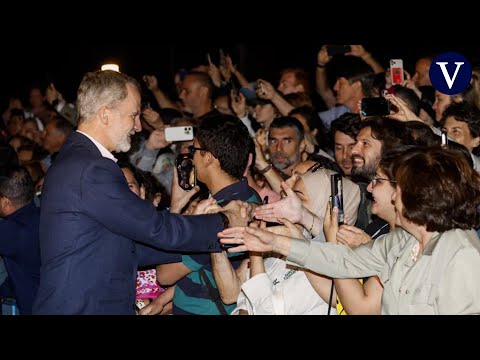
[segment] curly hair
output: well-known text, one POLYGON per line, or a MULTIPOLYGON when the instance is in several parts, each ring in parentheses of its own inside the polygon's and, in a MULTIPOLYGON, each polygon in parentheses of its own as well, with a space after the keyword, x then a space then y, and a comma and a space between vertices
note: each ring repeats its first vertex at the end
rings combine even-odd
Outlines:
POLYGON ((465 230, 476 228, 480 225, 480 214, 478 210, 480 203, 480 176, 468 162, 464 155, 457 151, 438 148, 430 148, 418 147, 406 151, 400 156, 393 160, 392 169, 392 175, 402 193, 401 198, 404 207, 402 216, 418 225, 425 225, 428 232, 443 232, 457 228, 465 230))

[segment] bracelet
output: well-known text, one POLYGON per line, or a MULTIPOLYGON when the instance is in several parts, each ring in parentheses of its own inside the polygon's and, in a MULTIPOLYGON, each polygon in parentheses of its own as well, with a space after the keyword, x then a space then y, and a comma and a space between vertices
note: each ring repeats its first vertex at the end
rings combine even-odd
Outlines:
POLYGON ((313 218, 312 224, 309 230, 308 230, 311 235, 315 222, 315 216, 316 215, 312 214, 312 218, 313 218))
POLYGON ((326 66, 326 64, 323 64, 317 63, 317 67, 320 68, 325 68, 326 66))
POLYGON ((271 163, 268 165, 263 169, 258 171, 260 175, 261 173, 262 175, 266 173, 272 169, 273 165, 271 163))

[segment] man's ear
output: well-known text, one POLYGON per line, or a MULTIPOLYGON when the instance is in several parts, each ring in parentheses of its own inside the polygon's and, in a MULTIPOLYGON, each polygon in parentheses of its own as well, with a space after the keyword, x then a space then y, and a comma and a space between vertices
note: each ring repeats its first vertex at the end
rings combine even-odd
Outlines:
POLYGON ((13 205, 9 199, 5 197, 0 197, 0 205, 1 213, 7 216, 11 215, 12 213, 16 211, 13 205))
POLYGON ((213 164, 217 159, 213 156, 211 152, 205 152, 205 154, 202 158, 203 164, 204 162, 205 167, 207 167, 213 164))
POLYGON ((249 169, 253 162, 253 154, 251 153, 249 153, 247 166, 243 175, 245 177, 247 177, 249 169))
POLYGON ((100 120, 104 125, 108 125, 109 120, 112 115, 111 108, 106 106, 104 106, 100 108, 99 112, 99 116, 100 120))
POLYGON ((472 147, 475 148, 479 146, 480 146, 480 137, 477 137, 473 139, 472 142, 472 147))
POLYGON ((306 147, 306 143, 305 139, 303 139, 300 144, 299 148, 300 152, 301 153, 305 152, 306 147))

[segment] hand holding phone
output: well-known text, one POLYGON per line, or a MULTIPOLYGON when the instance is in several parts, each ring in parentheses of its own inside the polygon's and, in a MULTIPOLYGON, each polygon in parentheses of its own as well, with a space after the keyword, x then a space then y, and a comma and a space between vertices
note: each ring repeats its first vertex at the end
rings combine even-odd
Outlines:
POLYGON ((351 46, 349 45, 327 45, 327 52, 329 56, 343 55, 347 53, 351 52, 351 46))
POLYGON ((165 128, 165 137, 166 141, 170 142, 189 141, 193 140, 194 135, 192 126, 181 126, 177 127, 171 127, 165 128))
POLYGON ((338 209, 338 225, 344 225, 344 218, 343 195, 343 185, 342 176, 339 174, 332 174, 331 177, 331 195, 332 203, 331 210, 333 213, 333 209, 336 208, 338 209))
POLYGON ((374 97, 370 98, 363 98, 361 102, 361 112, 362 116, 366 117, 371 116, 385 116, 390 115, 390 102, 386 99, 382 97, 374 97))
POLYGON ((176 160, 176 166, 178 177, 178 183, 182 190, 187 191, 191 191, 196 185, 196 176, 194 163, 192 158, 187 154, 179 154, 176 160))

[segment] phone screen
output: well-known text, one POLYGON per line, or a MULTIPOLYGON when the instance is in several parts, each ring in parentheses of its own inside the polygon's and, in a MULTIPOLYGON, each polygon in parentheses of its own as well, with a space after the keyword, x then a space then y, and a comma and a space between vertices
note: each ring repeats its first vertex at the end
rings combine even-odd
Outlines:
POLYGON ((366 117, 371 116, 383 116, 390 115, 390 102, 386 99, 382 97, 375 97, 371 98, 363 98, 361 104, 361 111, 362 115, 366 117))

